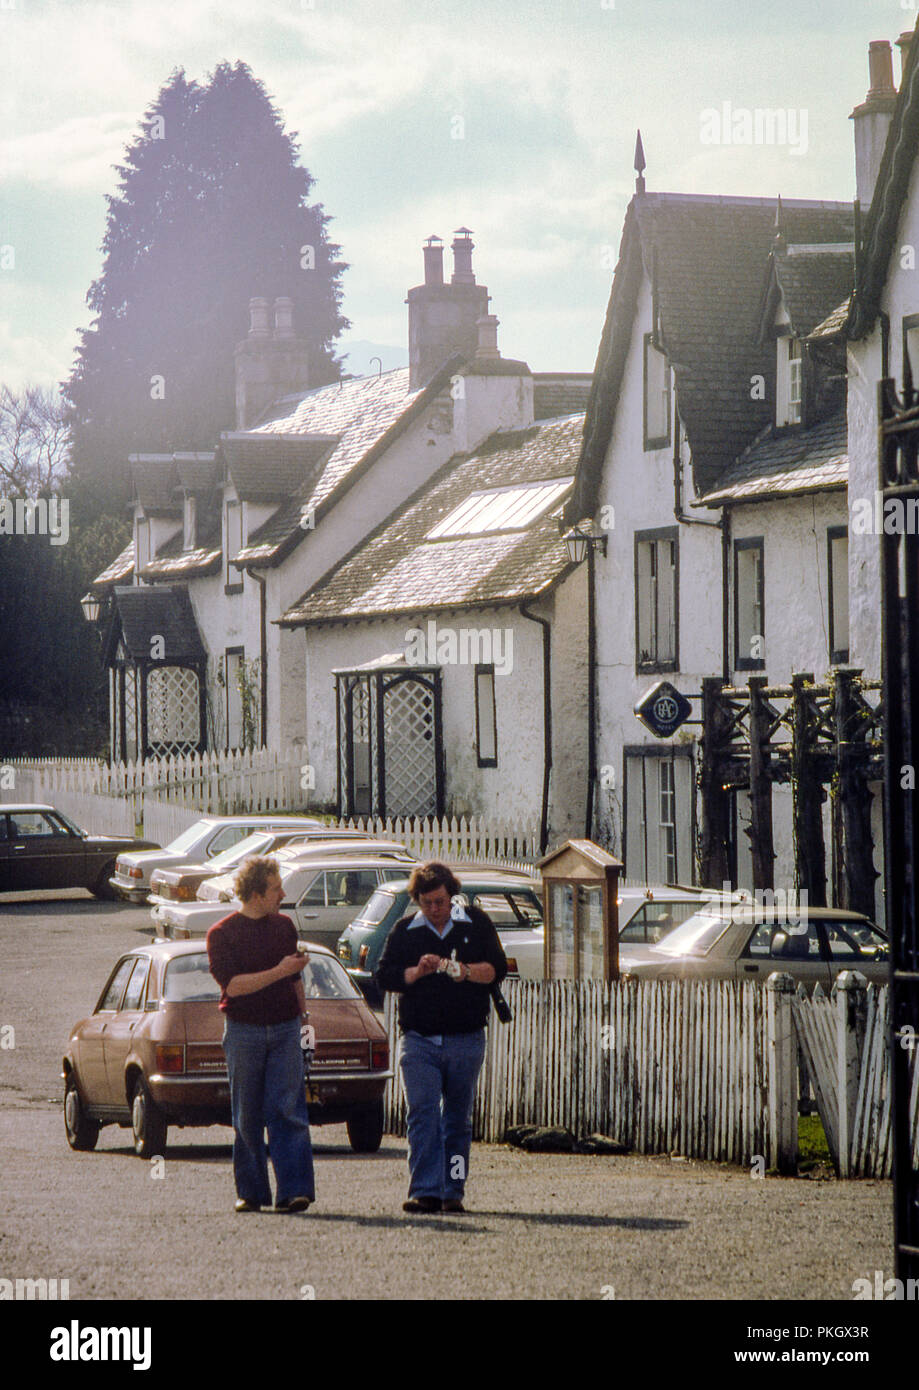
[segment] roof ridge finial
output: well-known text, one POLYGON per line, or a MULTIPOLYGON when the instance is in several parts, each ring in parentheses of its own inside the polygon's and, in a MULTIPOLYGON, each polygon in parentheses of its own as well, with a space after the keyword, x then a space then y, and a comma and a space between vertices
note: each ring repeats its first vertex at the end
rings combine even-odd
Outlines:
POLYGON ((635 188, 636 193, 645 193, 645 181, 643 174, 646 164, 640 129, 638 129, 637 134, 634 159, 634 168, 637 174, 635 188))

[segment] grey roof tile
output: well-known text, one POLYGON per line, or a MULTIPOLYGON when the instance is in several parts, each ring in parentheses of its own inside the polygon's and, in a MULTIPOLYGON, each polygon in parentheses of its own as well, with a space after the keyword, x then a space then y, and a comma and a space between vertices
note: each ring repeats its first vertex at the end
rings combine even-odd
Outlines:
POLYGON ((715 488, 694 504, 712 506, 727 502, 766 500, 773 497, 846 488, 848 475, 847 428, 846 412, 844 408, 829 418, 803 430, 775 431, 769 426, 720 477, 715 488))

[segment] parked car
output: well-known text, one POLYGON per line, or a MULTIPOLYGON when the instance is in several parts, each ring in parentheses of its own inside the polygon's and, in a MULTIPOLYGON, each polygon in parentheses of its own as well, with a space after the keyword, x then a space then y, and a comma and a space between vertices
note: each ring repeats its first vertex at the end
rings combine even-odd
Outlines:
POLYGON ((162 906, 170 903, 195 901, 198 889, 205 880, 217 877, 235 870, 247 857, 274 854, 282 848, 357 841, 363 844, 372 840, 368 832, 325 827, 319 830, 256 831, 205 863, 180 865, 173 868, 164 867, 155 869, 150 876, 149 902, 154 923, 158 923, 162 906))
MULTIPOLYGON (((74 1025, 63 1060, 64 1116, 67 1140, 76 1151, 94 1149, 101 1126, 113 1124, 132 1129, 135 1152, 144 1159, 165 1152, 169 1126, 205 1126, 230 1123, 229 1089, 222 1040, 224 1019, 218 1007, 220 991, 209 970, 208 955, 200 942, 153 942, 122 955, 112 970, 92 1014, 74 1025)), ((335 957, 322 946, 309 944, 310 959, 302 971, 310 1021, 316 1032, 316 1054, 306 1087, 311 1126, 345 1122, 353 1150, 373 1153, 380 1145, 383 1126, 383 1092, 390 1073, 387 1035, 335 957)))
MULTIPOLYGON (((508 960, 510 976, 543 978, 543 910, 540 881, 526 874, 507 870, 484 870, 468 865, 452 865, 453 870, 463 886, 462 903, 479 907, 493 919, 508 960)), ((379 887, 344 930, 338 941, 338 955, 354 981, 375 1004, 380 1001, 372 978, 390 930, 403 917, 416 910, 408 894, 408 878, 399 878, 379 887)))
POLYGON ((78 888, 86 888, 99 899, 111 899, 115 897, 109 881, 118 855, 128 850, 153 852, 158 848, 153 841, 123 836, 92 835, 81 829, 63 813, 46 804, 0 804, 0 892, 78 888))
POLYGON ((845 910, 812 906, 795 911, 747 902, 712 902, 675 928, 659 945, 646 947, 623 964, 623 973, 638 979, 738 979, 763 983, 773 971, 787 972, 810 991, 819 982, 828 991, 841 970, 859 970, 870 982, 885 983, 889 975, 889 946, 886 934, 867 917, 845 910))
POLYGON ((707 889, 669 885, 620 885, 618 898, 619 950, 620 967, 645 947, 658 944, 681 923, 694 914, 713 897, 707 889))
POLYGON ((150 890, 150 876, 156 868, 201 862, 205 859, 210 860, 257 830, 322 829, 324 824, 315 818, 264 814, 256 815, 222 816, 208 815, 195 822, 163 849, 138 853, 119 853, 110 885, 122 899, 136 903, 145 902, 150 890))
MULTIPOLYGON (((316 846, 302 858, 285 859, 285 850, 277 854, 284 894, 279 910, 292 918, 302 939, 315 940, 333 949, 344 926, 360 905, 383 883, 394 878, 403 878, 416 861, 408 851, 391 848, 381 850, 372 843, 368 845, 316 846)), ((171 904, 163 906, 157 930, 173 939, 187 939, 205 936, 210 926, 238 909, 240 905, 233 892, 234 874, 205 882, 199 890, 200 898, 193 904, 171 904)))

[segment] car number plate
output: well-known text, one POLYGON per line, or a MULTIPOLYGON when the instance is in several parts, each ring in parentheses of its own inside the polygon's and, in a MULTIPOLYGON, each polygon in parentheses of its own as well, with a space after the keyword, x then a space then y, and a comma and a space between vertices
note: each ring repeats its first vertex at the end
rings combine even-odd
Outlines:
POLYGON ((320 1103, 320 1090, 317 1084, 306 1082, 305 1088, 306 1092, 306 1099, 308 1103, 320 1103))

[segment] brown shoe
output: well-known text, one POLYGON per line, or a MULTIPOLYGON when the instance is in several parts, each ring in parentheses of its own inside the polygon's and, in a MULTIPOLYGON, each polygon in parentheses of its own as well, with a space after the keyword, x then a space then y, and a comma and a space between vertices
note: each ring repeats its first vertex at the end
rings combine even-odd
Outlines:
POLYGON ((276 1202, 275 1210, 284 1213, 294 1213, 307 1210, 312 1203, 312 1199, 304 1195, 276 1202))
POLYGON ((442 1203, 440 1198, 422 1196, 417 1198, 410 1198, 403 1203, 402 1209, 407 1212, 414 1213, 439 1213, 442 1209, 442 1203))
POLYGON ((445 1213, 462 1214, 466 1214, 466 1209, 463 1203, 460 1199, 447 1199, 442 1202, 442 1211, 445 1213))

